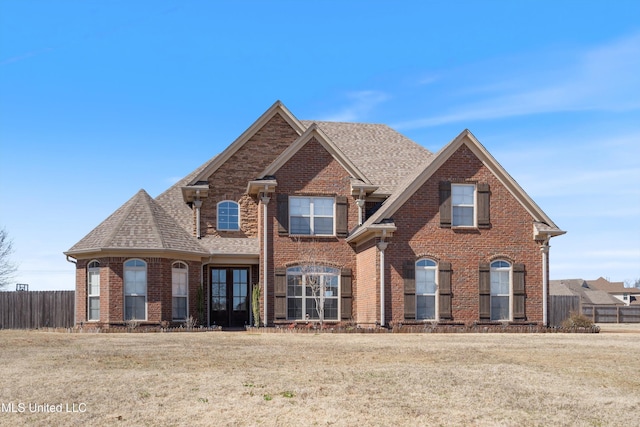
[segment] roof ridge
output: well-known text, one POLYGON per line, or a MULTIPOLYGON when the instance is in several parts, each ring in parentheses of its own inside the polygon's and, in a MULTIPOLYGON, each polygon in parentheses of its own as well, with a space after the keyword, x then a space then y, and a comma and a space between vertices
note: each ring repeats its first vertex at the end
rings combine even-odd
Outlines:
POLYGON ((117 218, 117 222, 108 235, 104 240, 104 246, 109 247, 125 221, 129 214, 133 208, 135 201, 141 193, 143 194, 147 194, 144 189, 141 189, 133 196, 121 207, 125 208, 119 218, 117 218))
POLYGON ((161 228, 158 223, 159 222, 157 216, 152 207, 159 207, 157 202, 152 198, 145 192, 146 197, 145 198, 145 207, 148 211, 149 215, 150 215, 152 224, 152 228, 159 239, 161 244, 161 247, 166 248, 166 241, 163 235, 160 231, 161 228))

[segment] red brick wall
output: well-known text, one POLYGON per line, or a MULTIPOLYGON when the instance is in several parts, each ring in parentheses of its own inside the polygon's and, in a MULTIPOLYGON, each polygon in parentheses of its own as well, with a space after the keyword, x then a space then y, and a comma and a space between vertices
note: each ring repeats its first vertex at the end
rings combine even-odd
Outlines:
MULTIPOLYGON (((268 261, 269 323, 273 321, 274 298, 273 294, 274 276, 274 268, 283 267, 300 262, 299 245, 317 245, 322 248, 321 261, 340 268, 352 268, 352 288, 357 289, 357 276, 355 252, 344 238, 328 237, 303 238, 300 244, 295 237, 278 236, 277 213, 277 194, 282 193, 290 196, 299 195, 332 196, 347 196, 348 210, 348 229, 352 229, 357 225, 358 217, 357 205, 351 195, 349 173, 313 138, 303 147, 285 164, 275 174, 278 186, 268 206, 269 236, 268 261)), ((352 309, 355 315, 355 303, 352 309)))
POLYGON ((248 182, 255 179, 275 158, 299 136, 280 115, 276 114, 225 163, 209 177, 209 195, 203 202, 201 210, 201 236, 220 235, 227 237, 257 237, 258 233, 257 209, 257 200, 247 195, 246 190, 248 182), (240 203, 241 231, 222 231, 218 233, 216 229, 217 219, 217 203, 224 200, 231 200, 240 203))
MULTIPOLYGON (((76 289, 75 294, 76 304, 76 324, 87 321, 87 272, 86 267, 90 260, 78 260, 76 264, 76 289)), ((101 317, 102 315, 102 306, 101 308, 101 317)), ((102 287, 102 281, 101 283, 101 289, 102 287)), ((101 303, 102 305, 102 298, 101 303)))
POLYGON ((379 288, 378 284, 379 268, 379 259, 376 244, 376 239, 373 239, 357 247, 357 269, 358 285, 353 296, 357 303, 356 320, 358 324, 374 324, 379 321, 379 288))
POLYGON ((386 317, 395 322, 404 321, 403 265, 406 260, 414 260, 424 256, 452 263, 452 308, 454 321, 472 322, 479 320, 479 263, 487 263, 497 258, 505 259, 513 263, 525 263, 526 315, 529 321, 542 322, 542 262, 539 246, 533 239, 532 218, 512 195, 466 146, 462 146, 393 216, 397 229, 385 253, 390 282, 386 295, 387 300, 386 317), (458 230, 439 227, 439 181, 463 181, 465 180, 490 183, 490 210, 492 228, 488 229, 458 230))
MULTIPOLYGON (((181 261, 187 263, 189 289, 188 293, 189 315, 197 318, 197 290, 200 285, 200 276, 201 262, 178 259, 139 257, 109 257, 111 258, 97 258, 101 265, 100 274, 101 291, 100 296, 100 321, 95 324, 107 327, 111 324, 120 324, 124 322, 124 293, 123 280, 124 262, 134 258, 141 259, 147 263, 147 322, 156 324, 162 321, 172 322, 172 264, 176 261, 181 261)), ((93 258, 88 260, 79 260, 77 264, 76 281, 76 323, 87 322, 86 266, 93 258)), ((205 309, 203 322, 206 322, 206 304, 205 309)))

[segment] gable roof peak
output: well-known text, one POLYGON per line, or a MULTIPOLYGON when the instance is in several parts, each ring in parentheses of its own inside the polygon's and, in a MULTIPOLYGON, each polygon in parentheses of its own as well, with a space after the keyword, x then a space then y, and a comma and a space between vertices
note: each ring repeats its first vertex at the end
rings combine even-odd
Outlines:
POLYGON ((199 181, 206 181, 208 177, 230 158, 266 124, 276 115, 280 115, 292 128, 299 135, 303 134, 306 128, 290 111, 279 99, 274 103, 248 128, 233 142, 196 175, 189 181, 188 185, 194 185, 199 181))

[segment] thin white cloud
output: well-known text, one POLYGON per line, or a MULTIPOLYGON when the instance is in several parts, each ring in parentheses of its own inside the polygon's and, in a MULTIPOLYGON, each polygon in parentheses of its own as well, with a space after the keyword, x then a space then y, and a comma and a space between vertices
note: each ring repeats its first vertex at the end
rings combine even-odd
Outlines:
POLYGON ((339 122, 350 122, 363 120, 375 107, 389 99, 389 96, 384 92, 372 90, 351 92, 346 95, 350 103, 339 111, 339 112, 327 115, 320 120, 339 122))
MULTIPOLYGON (((640 108, 640 79, 636 76, 640 75, 640 33, 603 45, 577 55, 568 53, 564 56, 566 63, 559 63, 556 59, 558 55, 536 62, 518 76, 501 76, 494 71, 502 68, 496 64, 490 64, 484 75, 491 76, 480 86, 496 88, 494 92, 484 91, 486 99, 461 105, 447 113, 398 123, 392 126, 398 129, 414 129, 475 120, 485 120, 552 112, 597 110, 606 111, 628 111, 640 108), (496 78, 507 79, 509 83, 499 83, 492 80, 496 78), (549 71, 550 63, 553 63, 554 69, 549 71)), ((482 70, 475 69, 477 75, 483 75, 482 70)))

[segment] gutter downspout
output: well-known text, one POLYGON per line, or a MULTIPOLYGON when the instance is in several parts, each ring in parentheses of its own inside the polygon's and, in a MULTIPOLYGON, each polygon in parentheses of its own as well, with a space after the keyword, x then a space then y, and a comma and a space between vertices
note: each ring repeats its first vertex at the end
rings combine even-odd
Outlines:
POLYGON ((543 292, 543 324, 545 327, 548 326, 548 285, 549 287, 548 278, 548 268, 547 268, 549 248, 550 248, 549 243, 550 237, 548 233, 540 249, 542 253, 542 260, 543 292))
MULTIPOLYGON (((74 323, 73 321, 74 326, 76 325, 77 321, 77 302, 75 296, 74 297, 74 323)), ((75 265, 77 269, 77 260, 72 260, 69 255, 66 255, 66 261, 75 265)))
POLYGON ((265 327, 267 326, 268 306, 268 286, 267 288, 268 280, 267 281, 268 273, 268 213, 267 206, 270 200, 270 196, 267 196, 268 186, 265 186, 264 192, 261 198, 261 202, 263 206, 263 258, 262 262, 263 272, 263 285, 264 290, 263 301, 264 308, 263 321, 265 327))
POLYGON ((385 263, 384 252, 388 245, 384 240, 386 236, 386 230, 383 230, 381 239, 377 246, 380 252, 380 323, 381 327, 385 326, 385 274, 385 263))

